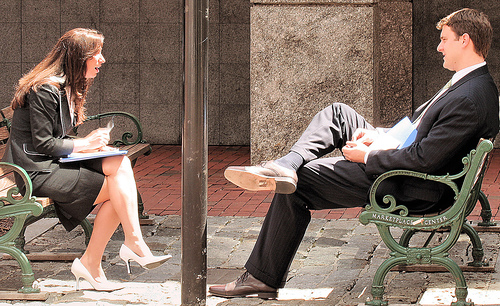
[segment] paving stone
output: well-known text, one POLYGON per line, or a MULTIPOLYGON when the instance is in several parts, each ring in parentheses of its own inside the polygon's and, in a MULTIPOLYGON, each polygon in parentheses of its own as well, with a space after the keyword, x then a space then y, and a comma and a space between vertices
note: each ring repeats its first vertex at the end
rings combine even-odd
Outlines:
POLYGON ((337 257, 334 252, 333 254, 331 249, 327 247, 314 247, 309 251, 307 257, 304 259, 303 264, 305 266, 329 266, 335 264, 337 261, 337 257))
MULTIPOLYGON (((207 296, 207 305, 291 305, 296 306, 309 305, 362 305, 370 295, 371 285, 376 270, 389 255, 389 251, 379 237, 375 227, 363 226, 355 220, 313 220, 291 266, 287 285, 282 289, 278 300, 245 299, 225 299, 207 296)), ((74 305, 84 303, 104 305, 133 304, 180 305, 181 258, 182 254, 180 234, 180 216, 156 217, 153 225, 143 226, 144 238, 157 255, 165 251, 174 257, 157 269, 145 270, 136 263, 132 262, 132 274, 128 275, 124 262, 118 257, 118 251, 123 241, 123 232, 119 228, 106 248, 106 260, 102 263, 109 280, 124 282, 126 289, 111 293, 88 291, 74 291, 75 280, 70 271, 71 262, 32 262, 33 269, 40 286, 50 293, 47 302, 24 302, 20 304, 41 305, 53 304, 74 305)), ((229 283, 242 274, 244 264, 252 249, 264 218, 248 218, 209 217, 207 230, 208 258, 207 284, 229 283)), ((454 287, 454 281, 449 273, 389 272, 386 281, 386 297, 391 304, 417 303, 425 291, 430 289, 454 287)), ((43 249, 62 251, 84 249, 84 235, 80 229, 68 233, 59 225, 34 239, 26 246, 34 251, 43 249)), ((500 272, 488 273, 464 273, 470 289, 487 291, 500 290, 500 272)), ((14 260, 0 260, 0 290, 17 290, 20 286, 20 269, 14 260)), ((500 240, 497 233, 480 233, 484 240, 485 258, 494 266, 498 263, 498 247, 500 240)), ((467 238, 461 237, 455 251, 451 249, 450 254, 463 262, 470 260, 470 244, 467 238)), ((421 243, 426 237, 418 235, 413 238, 411 243, 421 243)), ((434 238, 442 240, 445 234, 440 233, 434 238)), ((447 296, 447 291, 441 291, 442 296, 447 296)))
POLYGON ((230 255, 237 247, 241 243, 240 239, 225 237, 218 237, 220 236, 209 239, 207 243, 208 249, 208 265, 211 267, 215 267, 224 265, 227 262, 230 255))
POLYGON ((341 246, 347 243, 347 242, 342 240, 328 237, 321 237, 317 239, 315 243, 316 246, 326 246, 330 247, 335 246, 341 246))

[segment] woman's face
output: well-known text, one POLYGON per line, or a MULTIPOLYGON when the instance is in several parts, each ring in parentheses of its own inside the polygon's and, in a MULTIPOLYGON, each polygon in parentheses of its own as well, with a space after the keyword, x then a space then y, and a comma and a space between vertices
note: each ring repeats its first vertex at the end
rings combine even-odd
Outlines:
POLYGON ((102 64, 105 63, 105 59, 102 54, 101 52, 102 52, 100 49, 99 51, 86 61, 86 69, 85 78, 95 78, 97 75, 102 64))

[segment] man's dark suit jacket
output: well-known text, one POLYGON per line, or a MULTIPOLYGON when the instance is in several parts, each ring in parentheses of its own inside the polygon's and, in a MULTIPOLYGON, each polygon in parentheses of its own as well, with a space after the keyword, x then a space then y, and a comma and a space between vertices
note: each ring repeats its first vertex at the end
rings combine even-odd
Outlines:
MULTIPOLYGON (((468 74, 458 81, 436 100, 423 117, 413 144, 400 150, 383 150, 370 152, 367 160, 365 172, 369 176, 376 176, 393 169, 405 169, 434 174, 458 173, 463 167, 461 159, 469 153, 477 144, 480 138, 492 138, 496 136, 499 130, 499 100, 497 88, 485 65, 468 74)), ((397 188, 395 196, 402 198, 408 197, 433 202, 440 200, 447 188, 432 182, 415 179, 406 179, 393 182, 392 191, 397 188)), ((417 118, 423 110, 425 105, 415 111, 413 119, 417 118)))
POLYGON ((35 172, 50 172, 54 162, 59 157, 67 155, 71 153, 73 149, 73 141, 66 138, 67 134, 72 128, 71 118, 68 104, 65 92, 53 85, 43 85, 35 91, 31 90, 25 98, 25 105, 15 110, 12 121, 12 125, 8 144, 2 160, 8 162, 16 164, 24 168, 28 173, 35 172))

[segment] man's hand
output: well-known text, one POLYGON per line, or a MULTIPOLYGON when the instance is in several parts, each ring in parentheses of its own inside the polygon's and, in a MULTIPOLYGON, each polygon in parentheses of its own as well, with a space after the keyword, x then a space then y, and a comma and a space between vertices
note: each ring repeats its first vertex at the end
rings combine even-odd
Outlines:
POLYGON ((378 131, 358 128, 354 133, 351 140, 353 142, 361 143, 367 146, 371 145, 374 141, 379 135, 378 131))
POLYGON ((369 153, 370 152, 370 148, 366 145, 365 144, 358 141, 348 141, 344 147, 342 149, 343 154, 346 159, 346 160, 359 163, 364 163, 365 161, 365 155, 369 153))
POLYGON ((353 162, 364 163, 365 161, 365 156, 371 150, 369 147, 380 135, 377 130, 362 129, 360 128, 354 132, 351 141, 347 141, 345 146, 342 149, 343 154, 346 159, 353 162))

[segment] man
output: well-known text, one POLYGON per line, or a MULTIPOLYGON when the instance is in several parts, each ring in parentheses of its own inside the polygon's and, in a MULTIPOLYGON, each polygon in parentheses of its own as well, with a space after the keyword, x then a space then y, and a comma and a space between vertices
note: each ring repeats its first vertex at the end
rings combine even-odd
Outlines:
MULTIPOLYGON (((415 139, 409 146, 402 148, 375 146, 375 141, 380 142, 383 136, 350 107, 337 103, 321 111, 315 116, 306 130, 287 155, 274 161, 265 162, 261 166, 243 167, 230 167, 225 171, 226 178, 241 187, 251 190, 275 190, 275 194, 255 246, 245 266, 247 271, 235 281, 224 285, 210 286, 209 293, 224 297, 241 297, 256 295, 262 298, 277 298, 277 289, 284 286, 289 267, 306 230, 311 217, 309 210, 364 206, 367 202, 368 192, 376 176, 393 169, 405 169, 435 174, 458 173, 462 167, 461 159, 476 146, 480 138, 494 138, 499 131, 499 116, 498 91, 485 62, 492 39, 492 27, 484 14, 472 9, 462 9, 440 20, 437 27, 441 32, 441 41, 437 50, 443 54, 443 67, 456 72, 451 81, 429 101, 416 110, 411 122, 417 131, 415 139), (319 158, 336 148, 342 149, 343 157, 319 158)), ((398 202, 407 206, 411 213, 427 213, 439 211, 449 206, 453 201, 451 191, 439 184, 414 178, 404 178, 389 181, 382 186, 382 195, 393 194, 398 202)))

